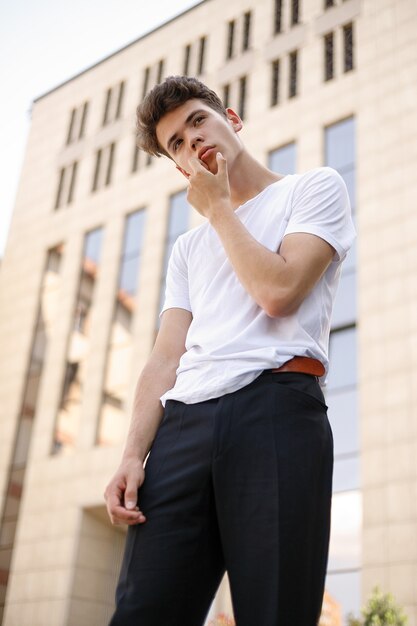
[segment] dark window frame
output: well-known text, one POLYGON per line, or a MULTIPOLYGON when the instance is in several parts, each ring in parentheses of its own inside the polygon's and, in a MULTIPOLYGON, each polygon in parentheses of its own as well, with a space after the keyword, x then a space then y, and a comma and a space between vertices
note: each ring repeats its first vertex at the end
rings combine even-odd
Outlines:
POLYGON ((125 81, 122 81, 119 86, 119 90, 118 97, 115 119, 119 119, 121 116, 123 101, 125 89, 125 81))
POLYGON ((279 87, 280 79, 280 59, 275 59, 271 64, 271 98, 270 105, 271 107, 275 106, 279 104, 280 96, 280 91, 279 87))
POLYGON ((324 56, 324 81, 326 82, 334 78, 334 32, 332 31, 323 36, 324 56))
POLYGON ((198 60, 197 75, 201 75, 203 73, 204 69, 205 54, 206 46, 206 36, 202 36, 199 41, 199 53, 198 60))
POLYGON ((239 111, 239 116, 243 121, 246 115, 247 101, 247 75, 239 77, 239 103, 238 107, 239 111))
POLYGON ((243 17, 243 32, 242 51, 244 52, 250 49, 251 24, 252 20, 252 11, 246 11, 243 17))
POLYGON ((190 60, 191 54, 191 44, 187 44, 185 47, 184 52, 183 74, 184 75, 188 75, 189 71, 190 60))
POLYGON ((274 9, 274 34, 280 34, 282 31, 282 0, 275 0, 274 9))
POLYGON ((73 135, 77 110, 76 108, 73 108, 71 112, 70 121, 67 134, 66 145, 70 144, 73 140, 73 135))
POLYGON ((84 136, 85 132, 86 121, 88 113, 89 105, 88 101, 86 101, 83 106, 81 117, 81 121, 79 130, 79 134, 78 138, 80 139, 84 136))
POLYGON ((106 93, 106 97, 102 125, 104 126, 108 123, 109 119, 109 115, 110 105, 112 94, 112 89, 108 88, 106 93))
POLYGON ((343 25, 343 61, 344 73, 351 71, 355 68, 354 61, 354 41, 353 22, 343 25))
POLYGON ((231 20, 228 22, 227 43, 226 56, 226 60, 229 60, 233 58, 234 54, 234 50, 235 28, 235 24, 236 24, 235 20, 231 20))
POLYGON ((289 89, 288 96, 290 99, 296 97, 298 94, 299 89, 298 80, 298 69, 299 63, 298 54, 298 50, 293 50, 289 55, 289 89))
POLYGON ((294 26, 300 23, 300 11, 299 0, 291 0, 291 26, 294 26))

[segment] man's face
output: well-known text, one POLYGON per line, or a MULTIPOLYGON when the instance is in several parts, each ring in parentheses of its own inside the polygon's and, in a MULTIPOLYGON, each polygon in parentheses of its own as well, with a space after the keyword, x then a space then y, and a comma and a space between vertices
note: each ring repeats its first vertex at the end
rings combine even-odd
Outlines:
POLYGON ((237 155, 243 148, 237 133, 242 127, 242 121, 232 109, 227 109, 228 119, 199 99, 191 99, 172 111, 164 115, 156 126, 156 133, 159 143, 175 162, 179 170, 188 178, 191 170, 189 162, 191 157, 196 157, 213 174, 217 173, 216 153, 220 151, 226 159, 229 167, 237 155))

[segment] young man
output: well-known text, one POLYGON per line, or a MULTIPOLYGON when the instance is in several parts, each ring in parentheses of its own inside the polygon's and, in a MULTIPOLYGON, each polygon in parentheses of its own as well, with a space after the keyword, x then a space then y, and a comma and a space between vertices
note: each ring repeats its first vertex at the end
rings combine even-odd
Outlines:
POLYGON ((333 460, 333 440, 321 387, 327 375, 330 317, 342 262, 355 236, 345 184, 338 173, 326 167, 284 177, 265 168, 248 153, 239 137, 243 122, 231 108, 225 109, 216 94, 194 78, 176 76, 155 87, 138 108, 138 145, 151 154, 168 156, 188 181, 188 200, 206 219, 205 223, 177 238, 168 267, 166 295, 157 342, 137 384, 132 420, 121 465, 104 492, 112 524, 129 524, 128 533, 111 626, 202 626, 223 574, 227 569, 237 626, 316 626, 321 611, 328 552, 333 460))

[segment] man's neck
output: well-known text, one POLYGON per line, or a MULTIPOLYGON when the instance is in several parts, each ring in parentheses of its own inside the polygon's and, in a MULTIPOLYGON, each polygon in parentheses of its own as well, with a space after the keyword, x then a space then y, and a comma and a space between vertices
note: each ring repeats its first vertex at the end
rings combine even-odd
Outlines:
POLYGON ((232 205, 234 210, 258 194, 269 185, 283 178, 285 176, 273 172, 262 165, 247 152, 242 150, 231 165, 228 171, 232 205))

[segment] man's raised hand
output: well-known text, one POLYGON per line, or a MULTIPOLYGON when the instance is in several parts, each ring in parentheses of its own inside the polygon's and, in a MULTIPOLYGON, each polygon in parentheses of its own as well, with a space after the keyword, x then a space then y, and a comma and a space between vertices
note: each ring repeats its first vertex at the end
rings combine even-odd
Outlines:
POLYGON ((230 191, 227 168, 227 161, 219 151, 216 155, 217 168, 217 172, 214 174, 203 166, 199 159, 192 157, 189 162, 191 171, 189 178, 189 185, 187 197, 188 202, 194 206, 198 212, 209 219, 214 211, 228 209, 232 210, 230 195, 230 191))

